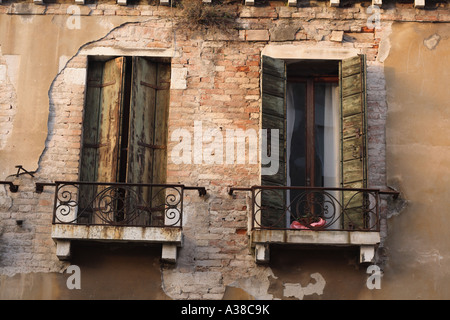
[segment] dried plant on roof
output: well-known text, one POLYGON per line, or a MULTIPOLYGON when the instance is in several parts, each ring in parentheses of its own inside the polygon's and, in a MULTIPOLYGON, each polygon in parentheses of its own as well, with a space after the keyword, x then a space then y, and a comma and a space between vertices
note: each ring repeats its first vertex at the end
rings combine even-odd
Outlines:
POLYGON ((236 3, 234 0, 227 0, 215 3, 205 3, 201 0, 180 0, 177 5, 181 10, 177 22, 178 27, 183 28, 187 28, 194 31, 205 30, 206 29, 217 32, 228 32, 237 28, 236 18, 238 17, 238 13, 236 3))

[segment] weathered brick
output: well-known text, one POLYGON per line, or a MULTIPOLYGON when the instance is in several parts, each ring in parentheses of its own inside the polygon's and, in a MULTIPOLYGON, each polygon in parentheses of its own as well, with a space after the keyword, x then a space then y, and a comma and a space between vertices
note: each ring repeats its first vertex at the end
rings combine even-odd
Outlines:
POLYGON ((269 34, 268 30, 247 30, 246 33, 246 40, 249 41, 268 41, 269 39, 269 34))

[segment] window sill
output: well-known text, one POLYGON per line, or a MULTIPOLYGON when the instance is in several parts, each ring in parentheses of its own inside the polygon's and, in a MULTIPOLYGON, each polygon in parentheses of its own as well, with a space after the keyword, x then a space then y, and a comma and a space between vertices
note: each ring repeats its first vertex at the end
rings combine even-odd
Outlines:
POLYGON ((92 225, 58 224, 52 226, 52 239, 57 243, 56 254, 60 260, 66 260, 70 258, 70 247, 71 241, 84 240, 90 241, 125 242, 162 244, 162 259, 169 262, 176 262, 176 248, 182 246, 182 232, 180 227, 148 227, 126 226, 92 225))
POLYGON ((269 244, 304 245, 355 246, 360 246, 360 263, 371 262, 374 256, 375 248, 380 243, 380 233, 376 231, 324 231, 302 230, 280 230, 258 229, 251 232, 251 243, 255 248, 255 258, 257 263, 265 263, 269 261, 269 244))

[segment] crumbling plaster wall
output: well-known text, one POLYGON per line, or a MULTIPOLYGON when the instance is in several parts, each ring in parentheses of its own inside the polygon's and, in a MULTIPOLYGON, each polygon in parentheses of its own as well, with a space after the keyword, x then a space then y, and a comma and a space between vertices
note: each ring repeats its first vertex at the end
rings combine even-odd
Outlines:
MULTIPOLYGON (((13 85, 8 95, 2 95, 2 100, 9 96, 11 100, 10 109, 5 111, 8 106, 2 102, 2 138, 0 142, 0 179, 4 180, 8 176, 16 172, 15 165, 21 165, 30 172, 38 169, 40 156, 45 148, 49 110, 49 102, 48 91, 58 71, 62 68, 69 58, 75 55, 81 46, 91 41, 97 40, 104 36, 114 28, 130 20, 127 16, 112 16, 107 19, 90 16, 91 8, 82 6, 72 6, 80 9, 75 12, 68 5, 52 14, 43 6, 37 6, 31 3, 15 3, 8 7, 2 5, 3 12, 0 16, 0 43, 1 53, 3 57, 0 61, 0 81, 9 83, 13 85), (3 120, 3 114, 9 118, 3 120), (2 59, 6 64, 1 63, 2 59)), ((143 20, 143 17, 133 17, 132 21, 143 20)), ((2 87, 2 91, 9 87, 2 87)))
MULTIPOLYGON (((0 213, 2 218, 0 262, 3 283, 8 283, 9 291, 2 285, 2 297, 108 297, 108 292, 96 289, 109 282, 105 277, 87 291, 68 292, 64 280, 67 276, 62 273, 69 264, 56 261, 50 230, 53 190, 47 189, 41 194, 35 194, 34 181, 72 180, 77 178, 87 54, 142 54, 150 51, 172 53, 172 67, 175 74, 170 103, 170 128, 190 128, 201 113, 204 127, 221 128, 259 128, 259 85, 260 53, 268 43, 297 44, 306 47, 335 48, 351 48, 368 55, 368 76, 370 185, 376 187, 391 185, 401 190, 403 198, 410 199, 412 189, 405 189, 404 181, 415 169, 407 170, 409 158, 398 160, 396 130, 402 118, 394 117, 398 91, 404 89, 396 77, 397 64, 390 55, 400 60, 402 44, 396 37, 407 34, 391 22, 400 18, 388 10, 379 30, 364 30, 369 16, 362 5, 340 10, 325 7, 297 8, 269 7, 243 8, 241 14, 242 30, 219 40, 214 34, 190 33, 185 30, 177 33, 175 48, 171 21, 154 16, 162 9, 151 8, 153 17, 141 17, 142 24, 134 17, 114 16, 91 20, 92 16, 81 17, 81 27, 86 22, 86 28, 72 34, 71 42, 54 52, 54 44, 45 49, 37 48, 38 57, 47 63, 40 69, 36 66, 35 74, 45 73, 45 84, 37 82, 31 87, 42 103, 31 114, 40 114, 40 126, 28 128, 24 119, 18 127, 34 133, 26 142, 40 144, 40 152, 29 149, 21 159, 27 159, 40 166, 35 179, 25 176, 19 179, 21 192, 13 195, 5 190, 5 200, 0 213), (392 103, 394 112, 388 126, 389 156, 394 164, 386 180, 385 141, 386 114, 392 103), (285 19, 298 18, 298 29, 286 28, 285 19), (52 285, 44 286, 45 295, 38 288, 48 279, 52 285), (16 225, 17 218, 24 221, 22 228, 16 225), (32 292, 26 290, 28 283, 34 283, 32 292)), ((147 287, 152 293, 141 291, 141 298, 199 299, 241 298, 254 299, 316 299, 401 297, 403 293, 395 289, 410 284, 410 277, 400 273, 407 267, 402 263, 419 258, 411 272, 423 271, 422 267, 440 268, 441 248, 423 246, 405 251, 408 232, 400 226, 407 225, 406 211, 388 221, 383 230, 389 241, 384 258, 387 262, 381 290, 370 290, 366 287, 367 269, 358 263, 358 253, 351 250, 301 250, 278 247, 272 251, 271 264, 259 266, 254 263, 246 234, 249 197, 243 192, 231 197, 225 192, 228 185, 245 186, 259 183, 259 165, 176 165, 169 163, 168 172, 169 182, 206 186, 209 194, 202 199, 192 193, 185 196, 184 241, 176 265, 159 265, 156 251, 152 251, 148 260, 142 260, 142 251, 136 250, 137 262, 149 267, 137 270, 118 255, 117 259, 108 260, 118 251, 103 252, 103 259, 120 264, 122 269, 145 275, 148 271, 159 287, 147 287)), ((71 32, 59 30, 67 17, 62 8, 59 15, 0 16, 0 25, 22 26, 24 19, 32 25, 48 29, 48 43, 63 43, 63 36, 71 32)), ((26 40, 34 29, 30 26, 27 33, 3 42, 1 36, 2 54, 23 57, 12 49, 13 43, 26 40)), ((95 280, 95 269, 104 267, 103 263, 89 264, 81 252, 79 260, 73 260, 88 272, 87 278, 95 280)), ((11 174, 13 152, 9 150, 0 155, 11 166, 4 172, 11 174)), ((104 9, 97 7, 90 14, 101 10, 106 15, 107 10, 117 12, 124 9, 113 5, 104 9)), ((425 32, 421 36, 429 40, 430 51, 439 47, 432 44, 432 35, 425 32)), ((440 37, 438 45, 445 43, 446 35, 436 31, 440 37)), ((421 293, 420 285, 414 285, 412 292, 421 293)), ((176 142, 169 143, 169 154, 176 142)), ((423 274, 422 285, 429 278, 423 274)), ((32 54, 24 49, 25 58, 32 54)), ((96 251, 88 248, 87 256, 96 251)), ((443 273, 432 279, 440 280, 443 273)), ((30 121, 24 110, 22 116, 30 121)))

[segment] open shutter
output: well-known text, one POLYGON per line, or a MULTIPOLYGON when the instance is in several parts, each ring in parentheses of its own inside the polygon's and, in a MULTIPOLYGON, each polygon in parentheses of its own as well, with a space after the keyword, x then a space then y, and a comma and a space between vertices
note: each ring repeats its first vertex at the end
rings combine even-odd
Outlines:
POLYGON ((116 182, 118 165, 118 156, 119 148, 118 144, 120 119, 120 111, 122 103, 123 77, 124 58, 111 59, 105 63, 99 62, 93 62, 89 64, 85 109, 83 124, 83 132, 82 155, 80 170, 80 181, 103 182, 116 182))
MULTIPOLYGON (((366 64, 364 54, 340 61, 340 68, 341 115, 341 182, 343 187, 354 188, 367 188, 367 137, 366 114, 366 64)), ((343 221, 343 229, 357 229, 365 227, 367 218, 364 214, 364 209, 365 201, 363 193, 351 192, 343 192, 343 204, 344 208, 343 221)))
MULTIPOLYGON (((87 85, 85 109, 83 123, 83 135, 80 170, 80 181, 97 182, 116 182, 117 177, 119 149, 118 144, 119 135, 120 113, 122 101, 124 58, 115 58, 104 63, 97 61, 89 63, 87 85)), ((102 207, 102 203, 91 203, 94 198, 105 187, 92 185, 81 185, 79 192, 79 204, 80 222, 101 223, 92 212, 102 207)))
MULTIPOLYGON (((128 150, 127 175, 127 183, 153 184, 154 150, 153 146, 154 142, 155 109, 156 97, 157 65, 143 58, 132 57, 132 73, 130 111, 128 150)), ((146 207, 153 207, 152 202, 152 188, 137 188, 136 186, 135 190, 142 202, 137 206, 146 207)), ((136 224, 143 225, 150 224, 153 212, 145 212, 139 212, 139 217, 136 224)))
POLYGON ((155 112, 157 71, 157 65, 143 58, 133 57, 132 82, 132 90, 130 108, 130 120, 129 133, 128 156, 127 183, 152 183, 153 167, 154 139, 155 112))
MULTIPOLYGON (((267 150, 261 150, 261 156, 270 155, 272 159, 277 158, 279 166, 276 174, 265 175, 263 170, 264 166, 274 166, 273 162, 266 165, 262 164, 261 185, 266 186, 286 186, 285 134, 286 109, 285 105, 286 85, 286 68, 284 60, 276 59, 262 55, 262 129, 267 129, 267 150), (279 148, 271 147, 271 134, 274 129, 278 129, 279 137, 279 148)), ((260 195, 261 210, 260 215, 260 226, 265 227, 285 227, 284 210, 286 199, 286 192, 283 190, 263 190, 260 195)))
MULTIPOLYGON (((167 146, 167 130, 170 72, 170 65, 165 65, 138 57, 133 57, 132 86, 130 109, 127 182, 132 183, 159 184, 165 183, 166 179, 167 146)), ((161 224, 163 219, 163 206, 165 195, 160 188, 143 188, 139 191, 143 201, 153 209, 152 213, 145 213, 145 218, 140 219, 140 223, 161 224)))
MULTIPOLYGON (((103 63, 98 61, 89 62, 88 69, 86 96, 83 124, 82 148, 81 155, 79 181, 92 182, 97 181, 98 161, 99 134, 100 128, 100 122, 101 88, 103 73, 103 63)), ((95 195, 97 190, 97 186, 87 185, 82 185, 79 189, 79 206, 78 211, 83 214, 78 218, 78 223, 86 223, 91 222, 92 215, 91 200, 95 195)))
POLYGON ((169 103, 170 99, 170 89, 171 67, 169 63, 158 63, 157 82, 156 107, 155 114, 155 129, 154 140, 155 148, 153 174, 153 182, 159 184, 166 183, 167 167, 167 152, 169 103))
POLYGON ((103 63, 96 61, 89 63, 88 70, 85 107, 84 111, 83 128, 83 138, 81 155, 80 174, 80 181, 96 181, 98 168, 97 161, 97 149, 99 145, 99 128, 100 124, 99 119, 100 114, 101 88, 103 69, 103 63))
MULTIPOLYGON (((166 183, 167 171, 167 152, 168 130, 168 115, 170 96, 170 64, 162 63, 158 63, 156 83, 157 85, 156 98, 154 142, 155 148, 153 158, 153 184, 162 184, 166 183)), ((173 216, 172 210, 167 207, 181 200, 180 195, 168 196, 168 194, 174 194, 173 190, 156 187, 153 191, 152 197, 157 204, 164 204, 165 210, 159 212, 160 216, 158 215, 153 216, 152 223, 161 224, 172 225, 178 221, 169 219, 173 216), (156 220, 154 219, 160 219, 160 221, 156 220)), ((176 210, 174 215, 179 218, 176 210)))
POLYGON ((97 182, 116 182, 118 173, 119 143, 119 128, 121 119, 120 116, 121 112, 124 75, 124 64, 125 60, 122 56, 105 62, 101 86, 102 90, 100 105, 99 129, 98 156, 98 169, 97 182))

